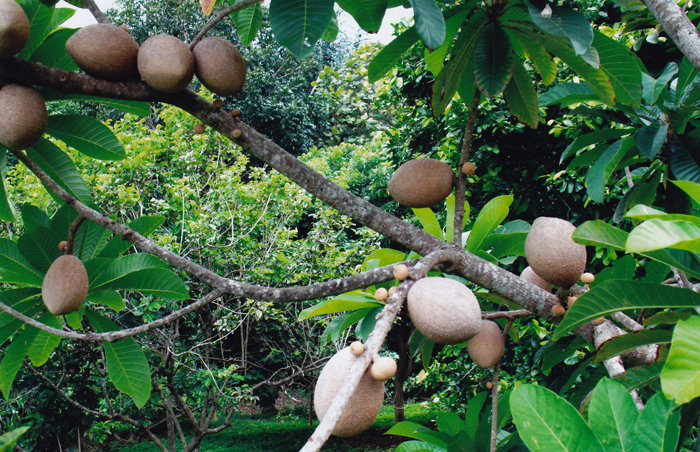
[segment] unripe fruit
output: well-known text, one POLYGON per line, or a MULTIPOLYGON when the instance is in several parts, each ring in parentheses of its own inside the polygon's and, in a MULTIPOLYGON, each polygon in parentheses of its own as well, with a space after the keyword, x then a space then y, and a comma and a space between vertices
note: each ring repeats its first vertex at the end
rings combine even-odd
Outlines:
POLYGON ((24 150, 33 146, 42 138, 47 126, 48 114, 45 102, 37 90, 33 88, 10 83, 0 89, 0 137, 0 144, 14 151, 24 150))
POLYGON ((361 355, 364 351, 364 345, 359 341, 355 341, 350 344, 350 351, 353 355, 357 356, 361 355))
POLYGON ((540 217, 534 221, 525 241, 525 253, 528 263, 539 276, 553 285, 561 287, 568 287, 576 283, 585 269, 587 257, 585 246, 575 243, 571 237, 576 228, 569 222, 558 218, 540 217))
POLYGON ((205 131, 205 125, 203 124, 196 124, 193 129, 194 129, 194 133, 199 134, 203 134, 205 131))
POLYGON ((567 298, 567 306, 570 307, 575 303, 578 297, 574 296, 571 296, 567 298))
POLYGON ((462 167, 462 172, 466 175, 473 175, 475 172, 475 166, 473 162, 466 162, 462 167))
POLYGON ((565 308, 559 304, 557 304, 553 306, 551 310, 553 315, 560 316, 564 315, 566 312, 565 308))
POLYGON ((397 287, 393 286, 389 289, 388 294, 389 298, 390 297, 395 293, 396 289, 396 288, 397 287))
POLYGON ((181 40, 171 35, 161 34, 149 38, 142 44, 138 54, 138 69, 142 78, 148 85, 157 90, 166 93, 174 93, 182 90, 187 87, 194 77, 195 67, 194 57, 188 46, 181 40))
POLYGON ((64 251, 67 245, 67 241, 62 241, 58 243, 58 248, 60 251, 64 251))
POLYGON ((216 108, 220 108, 224 106, 224 102, 222 99, 218 98, 213 101, 213 106, 216 108))
POLYGON ((479 333, 468 341, 467 346, 470 358, 478 365, 483 368, 490 368, 497 364, 502 358, 505 348, 505 337, 497 323, 490 320, 481 319, 481 329, 479 333))
MULTIPOLYGON (((356 435, 367 429, 372 423, 378 414, 382 406, 384 397, 384 383, 373 379, 368 368, 361 378, 360 383, 351 397, 348 404, 332 432, 335 435, 344 437, 356 435)), ((353 356, 348 347, 340 351, 327 362, 318 378, 314 393, 314 407, 318 418, 322 421, 336 394, 342 385, 350 369, 357 358, 353 356)))
POLYGON ((602 317, 595 319, 593 322, 595 326, 601 325, 603 322, 604 324, 605 318, 603 317, 602 317))
POLYGON ((383 288, 380 288, 375 291, 374 296, 377 301, 384 301, 388 298, 388 293, 387 289, 383 288))
POLYGON ((492 382, 487 382, 486 385, 487 389, 492 389, 494 385, 493 384, 492 382))
POLYGON ((66 49, 77 65, 88 74, 101 78, 113 80, 138 79, 139 75, 137 64, 137 58, 139 50, 139 46, 129 33, 118 27, 110 24, 93 24, 79 30, 69 38, 66 44, 66 49))
POLYGON ((371 374, 374 379, 378 381, 385 381, 393 378, 396 373, 397 369, 397 364, 392 358, 388 357, 380 357, 372 364, 370 368, 371 374))
POLYGON ((403 281, 409 277, 409 270, 407 266, 403 264, 401 264, 396 266, 393 272, 394 278, 395 278, 400 281, 403 281))
POLYGON ((239 109, 233 109, 230 114, 231 116, 235 117, 240 116, 241 113, 239 109))
POLYGON ((587 272, 582 274, 580 280, 585 284, 590 284, 594 282, 595 278, 595 276, 591 273, 587 272))
POLYGON ((239 129, 234 129, 232 133, 232 137, 235 138, 240 138, 242 134, 241 130, 239 129))
POLYGON ((14 0, 0 0, 0 60, 14 56, 22 50, 28 41, 30 30, 30 24, 27 16, 22 7, 14 0))
POLYGON ((448 197, 452 193, 454 173, 449 165, 434 159, 416 159, 407 162, 400 166, 394 173, 388 185, 388 190, 392 197, 401 205, 414 208, 424 208, 432 206, 448 197))
POLYGON ((82 304, 86 297, 88 289, 88 277, 83 263, 76 257, 72 255, 62 255, 54 261, 45 275, 42 286, 42 297, 45 304, 51 313, 55 315, 64 315, 76 311, 82 304))
POLYGON ((235 46, 222 38, 214 37, 208 37, 203 39, 194 47, 193 52, 196 62, 196 75, 205 87, 214 93, 223 96, 228 96, 238 94, 244 86, 246 75, 246 66, 243 57, 235 46))
POLYGON ((466 341, 478 334, 481 328, 481 312, 479 304, 476 298, 469 288, 457 281, 445 278, 427 277, 416 282, 407 294, 407 304, 410 317, 417 329, 428 339, 440 344, 455 344, 466 341))
POLYGON ((534 271, 529 265, 523 271, 520 276, 520 278, 529 282, 539 287, 548 292, 552 292, 552 285, 543 279, 538 275, 534 271))

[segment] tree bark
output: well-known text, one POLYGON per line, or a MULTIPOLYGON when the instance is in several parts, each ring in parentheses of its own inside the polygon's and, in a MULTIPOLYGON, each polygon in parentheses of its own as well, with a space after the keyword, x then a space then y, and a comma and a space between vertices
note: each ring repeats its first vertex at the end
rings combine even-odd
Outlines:
POLYGON ((700 34, 696 28, 679 5, 675 1, 667 0, 644 0, 645 4, 655 17, 672 40, 694 67, 700 70, 700 34))

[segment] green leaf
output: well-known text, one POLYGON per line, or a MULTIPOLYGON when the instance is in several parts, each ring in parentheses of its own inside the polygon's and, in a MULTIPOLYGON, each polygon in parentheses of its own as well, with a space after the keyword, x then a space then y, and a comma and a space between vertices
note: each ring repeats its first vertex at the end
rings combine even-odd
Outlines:
MULTIPOLYGON (((149 399, 152 387, 149 365, 145 354, 133 338, 123 338, 113 343, 107 342, 102 342, 105 350, 106 365, 108 374, 115 387, 121 392, 131 396, 137 408, 142 408, 149 399)), ((99 333, 119 330, 118 326, 98 313, 91 310, 86 310, 86 315, 94 328, 99 333)))
MULTIPOLYGON (((67 41, 78 29, 61 29, 51 34, 36 50, 31 56, 30 61, 41 64, 45 66, 72 71, 77 71, 79 68, 67 52, 65 46, 67 41)), ((68 9, 69 11, 74 12, 74 10, 68 9)), ((61 8, 61 10, 66 10, 66 8, 61 8)))
POLYGON ((679 181, 673 180, 672 183, 682 190, 696 202, 700 204, 700 185, 696 183, 688 181, 679 181))
POLYGON ((634 430, 634 452, 675 452, 677 446, 680 430, 679 424, 680 416, 680 410, 675 410, 673 402, 665 398, 664 394, 657 393, 649 399, 645 407, 640 414, 634 430))
POLYGON ((691 312, 685 311, 665 311, 645 318, 643 322, 643 326, 666 325, 675 325, 678 321, 682 320, 686 320, 693 315, 691 312))
POLYGON ((641 128, 635 135, 635 142, 641 153, 650 160, 654 159, 661 149, 666 140, 669 127, 668 122, 661 125, 652 125, 641 128))
POLYGON ((506 87, 513 72, 516 58, 509 35, 505 31, 498 23, 494 22, 485 26, 476 47, 474 73, 477 86, 488 97, 497 97, 506 87))
POLYGON ((541 10, 533 5, 529 0, 526 0, 526 2, 532 21, 541 29, 553 35, 565 37, 568 39, 577 55, 583 55, 595 39, 592 27, 584 15, 576 11, 554 5, 550 5, 552 12, 548 18, 541 15, 541 10))
POLYGON ((97 291, 87 295, 86 300, 95 303, 107 306, 116 311, 122 311, 124 308, 124 301, 122 297, 118 292, 114 291, 97 291))
POLYGON ((385 434, 390 435, 402 436, 420 440, 445 449, 448 447, 449 435, 438 432, 434 432, 416 423, 408 421, 404 421, 397 424, 390 428, 385 434))
POLYGON ((20 252, 17 243, 9 240, 0 238, 0 269, 8 271, 21 276, 27 285, 39 287, 43 284, 43 273, 34 268, 20 252))
POLYGON ((608 280, 590 290, 578 298, 577 302, 568 310, 564 318, 556 329, 553 338, 557 339, 568 332, 589 321, 619 311, 647 308, 679 308, 700 306, 700 294, 688 289, 636 281, 608 280))
MULTIPOLYGON (((56 347, 60 344, 62 337, 42 330, 37 330, 36 337, 28 351, 29 358, 35 367, 39 367, 46 363, 56 347)), ((62 316, 55 316, 47 312, 38 320, 46 325, 58 329, 63 329, 64 324, 62 316)))
POLYGON ((0 364, 0 390, 3 394, 6 400, 9 399, 10 391, 11 387, 28 351, 40 330, 32 327, 26 329, 13 339, 10 345, 5 348, 5 353, 0 364))
POLYGON ((380 307, 383 305, 366 297, 365 301, 359 300, 347 300, 336 298, 334 299, 321 301, 321 302, 300 312, 297 320, 300 321, 313 317, 328 314, 332 314, 347 311, 352 311, 362 309, 380 307))
POLYGON ((54 260, 64 253, 58 249, 58 245, 60 238, 51 230, 41 226, 37 226, 33 230, 26 233, 20 237, 17 243, 18 249, 27 262, 42 273, 46 273, 54 260))
POLYGON ((29 427, 20 427, 4 434, 0 438, 0 452, 11 452, 15 450, 16 444, 23 434, 24 435, 29 429, 29 427))
POLYGON ((62 30, 58 30, 61 25, 69 19, 73 17, 76 11, 71 8, 55 8, 51 23, 50 28, 53 32, 50 37, 54 34, 62 30))
POLYGON ((471 8, 459 8, 460 10, 454 15, 448 18, 445 13, 446 34, 446 38, 440 47, 432 51, 426 48, 424 52, 424 58, 427 66, 434 76, 438 76, 445 64, 445 57, 452 46, 454 37, 462 26, 471 8))
POLYGON ((539 100, 540 106, 544 107, 559 103, 563 106, 567 106, 583 102, 592 101, 598 101, 599 97, 589 85, 584 83, 571 83, 563 82, 540 96, 539 100))
POLYGON ((123 277, 131 273, 137 272, 145 269, 158 268, 164 268, 167 264, 156 256, 144 253, 135 253, 118 258, 94 280, 90 280, 90 291, 94 291, 123 277))
POLYGON ((22 220, 24 224, 25 230, 29 231, 37 226, 43 226, 49 228, 51 227, 51 221, 44 211, 33 205, 28 203, 22 205, 21 210, 22 220))
POLYGON ((94 118, 80 115, 54 115, 49 117, 47 128, 47 133, 53 136, 87 156, 101 160, 123 160, 126 155, 124 148, 112 130, 94 118))
POLYGON ((633 332, 615 337, 606 341, 600 346, 596 352, 594 362, 602 362, 615 356, 617 356, 646 345, 655 344, 670 344, 672 332, 665 330, 644 329, 639 331, 633 332))
POLYGON ((96 257, 106 244, 111 232, 105 228, 89 220, 85 220, 77 232, 74 247, 74 255, 78 256, 81 260, 86 261, 96 257))
POLYGON ((235 18, 236 30, 242 46, 247 47, 253 42, 260 28, 262 22, 263 12, 262 7, 259 2, 255 4, 239 10, 235 18))
POLYGON ((619 223, 623 220, 625 214, 636 205, 651 205, 656 197, 656 192, 662 176, 662 171, 658 169, 658 165, 652 165, 634 185, 632 188, 627 191, 618 204, 613 219, 614 222, 619 223))
POLYGON ((91 191, 90 191, 77 168, 68 155, 63 152, 60 148, 48 140, 41 138, 38 143, 31 148, 27 150, 27 155, 45 171, 48 175, 71 195, 83 203, 89 205, 94 205, 91 191))
POLYGON ((638 58, 634 55, 628 47, 606 36, 600 32, 596 30, 593 45, 598 52, 600 60, 600 68, 608 77, 612 85, 615 94, 615 98, 618 103, 635 106, 639 106, 642 99, 642 74, 639 68, 638 58))
MULTIPOLYGON (((685 57, 684 57, 681 63, 678 73, 678 80, 675 88, 677 93, 682 93, 689 84, 697 77, 698 71, 690 61, 685 57)), ((680 95, 675 97, 680 98, 680 95)))
POLYGON ((449 451, 445 448, 425 442, 421 441, 406 441, 395 448, 394 452, 447 452, 449 451))
POLYGON ((674 62, 670 62, 666 66, 663 72, 655 79, 649 75, 643 72, 642 73, 643 99, 650 104, 654 104, 665 87, 679 71, 678 65, 674 62))
POLYGON ((388 5, 388 0, 337 0, 338 5, 352 16, 360 27, 364 30, 370 33, 377 33, 381 27, 382 21, 388 5))
MULTIPOLYGON (((165 220, 165 217, 161 216, 143 216, 134 220, 128 224, 128 227, 138 233, 144 236, 148 236, 154 232, 165 220)), ((126 241, 115 235, 112 239, 100 253, 98 257, 116 258, 133 246, 131 242, 126 241)))
MULTIPOLYGON (((42 303, 39 289, 31 288, 23 288, 21 289, 13 289, 0 292, 0 301, 6 305, 30 317, 34 316, 41 310, 45 308, 44 304, 42 303)), ((24 326, 24 322, 3 311, 0 314, 0 344, 2 344, 10 338, 20 327, 24 326)))
POLYGON ((436 237, 441 240, 446 240, 439 222, 434 212, 429 208, 411 208, 423 227, 424 231, 436 237))
POLYGON ((651 384, 658 380, 664 363, 655 363, 653 364, 634 367, 626 370, 624 374, 613 379, 624 385, 628 391, 630 391, 642 388, 651 384))
POLYGON ((571 404, 548 389, 533 384, 522 384, 513 391, 510 398, 510 405, 513 416, 513 421, 516 426, 521 437, 530 450, 549 452, 561 451, 592 452, 603 452, 601 445, 581 416, 571 404))
POLYGON ((335 41, 339 32, 339 27, 337 17, 335 11, 328 25, 321 38, 322 40, 327 42, 331 42, 335 41))
POLYGON ((620 383, 608 378, 603 378, 598 382, 590 400, 588 417, 591 428, 600 442, 605 445, 605 452, 634 452, 633 431, 639 415, 633 399, 626 388, 620 383))
POLYGON ((406 30, 400 35, 387 45, 373 58, 368 67, 368 77, 371 84, 383 78, 391 70, 406 52, 418 42, 419 37, 414 25, 406 30))
POLYGON ((466 246, 467 250, 471 252, 481 249, 483 243, 488 235, 492 232, 504 221, 508 214, 509 208, 513 201, 513 195, 503 195, 492 199, 484 206, 477 217, 468 238, 466 246))
POLYGON ((535 129, 539 123, 539 115, 538 96, 532 81, 530 77, 520 61, 515 61, 513 74, 511 80, 506 87, 504 93, 504 97, 511 113, 521 122, 535 129))
POLYGON ((342 313, 339 315, 328 324, 320 338, 320 343, 325 344, 337 341, 342 333, 347 329, 368 315, 374 309, 370 308, 342 313))
POLYGON ((526 54, 532 61, 536 71, 540 74, 542 81, 545 85, 549 85, 555 81, 557 73, 557 68, 552 57, 549 54, 542 45, 534 41, 526 35, 515 29, 509 30, 518 41, 523 48, 526 54))
POLYGON ((604 199, 605 186, 616 169, 619 163, 635 144, 633 137, 617 140, 606 149, 598 160, 589 171, 586 176, 586 181, 587 193, 595 202, 602 203, 604 199))
POLYGON ((8 198, 8 194, 6 189, 4 180, 6 176, 7 149, 0 145, 0 220, 8 222, 15 222, 16 220, 12 207, 8 198))
POLYGON ((175 274, 171 270, 163 268, 150 268, 127 274, 119 279, 101 286, 102 290, 121 290, 143 292, 166 299, 173 300, 180 300, 189 299, 189 292, 183 281, 175 274))
POLYGON ((54 101, 72 100, 76 101, 97 103, 113 107, 121 111, 143 117, 148 117, 151 113, 150 106, 144 102, 131 101, 90 96, 81 94, 63 94, 54 90, 43 88, 42 94, 47 102, 54 101))
MULTIPOLYGON (((589 146, 613 139, 620 138, 631 133, 635 129, 602 129, 597 131, 579 136, 570 144, 562 154, 560 160, 560 164, 569 157, 576 154, 580 150, 589 146)), ((576 84, 574 85, 578 86, 580 85, 576 84)))
POLYGON ((700 184, 700 137, 696 137, 685 135, 671 135, 668 139, 670 147, 670 156, 669 167, 676 179, 690 181, 700 184))
POLYGON ((686 320, 678 322, 674 330, 670 351, 661 373, 661 383, 664 394, 675 399, 678 405, 687 403, 696 397, 700 396, 700 352, 698 345, 700 338, 700 316, 692 316, 686 320))
POLYGON ((480 412, 481 412, 485 402, 489 395, 489 391, 484 391, 478 393, 469 400, 465 414, 465 421, 464 423, 466 432, 468 437, 473 440, 476 438, 477 430, 480 418, 480 412))
POLYGON ((437 49, 444 42, 446 33, 444 17, 440 9, 435 0, 409 0, 414 10, 414 19, 416 30, 421 40, 426 47, 431 50, 437 49))
POLYGON ((310 54, 315 44, 321 37, 331 21, 333 14, 334 0, 272 0, 269 11, 271 28, 278 43, 284 46, 297 58, 304 58, 310 54))
POLYGON ((355 331, 356 336, 363 341, 367 341, 370 335, 373 331, 376 325, 377 319, 377 315, 381 312, 383 308, 378 307, 371 310, 364 318, 360 319, 356 326, 355 331))
POLYGON ((631 252, 639 253, 653 251, 666 248, 675 248, 695 252, 700 251, 700 227, 692 222, 681 220, 672 220, 650 219, 639 225, 632 230, 627 240, 626 249, 631 252))
POLYGON ((28 59, 47 37, 52 32, 52 20, 55 8, 53 6, 49 7, 45 5, 37 0, 23 0, 20 4, 26 13, 30 23, 30 27, 29 40, 21 52, 16 56, 21 59, 28 59))

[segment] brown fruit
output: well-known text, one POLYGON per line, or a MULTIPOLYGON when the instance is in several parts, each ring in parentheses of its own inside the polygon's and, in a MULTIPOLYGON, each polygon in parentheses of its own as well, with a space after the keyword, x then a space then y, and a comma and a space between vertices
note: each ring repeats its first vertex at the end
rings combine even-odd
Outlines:
POLYGON ((12 150, 18 151, 32 147, 42 138, 47 126, 48 114, 45 102, 37 90, 31 87, 27 87, 15 84, 8 84, 0 89, 0 138, 0 144, 12 150))
POLYGON ((396 287, 394 286, 393 286, 389 289, 388 294, 388 296, 391 297, 394 293, 396 291, 396 287))
POLYGON ((462 167, 462 172, 466 175, 473 175, 475 172, 476 167, 475 166, 473 162, 466 162, 462 167))
POLYGON ((552 285, 543 279, 538 275, 534 271, 529 265, 523 271, 520 276, 521 278, 539 287, 548 292, 552 292, 552 285))
POLYGON ((468 341, 467 346, 469 355, 476 364, 483 368, 490 368, 497 364, 501 359, 503 355, 505 347, 505 337, 497 323, 490 320, 481 319, 481 329, 479 333, 468 341))
POLYGON ((27 16, 22 7, 14 0, 0 0, 0 60, 14 56, 22 50, 28 41, 30 30, 30 24, 27 16))
POLYGON ((383 288, 380 288, 375 291, 374 296, 377 301, 384 301, 388 298, 388 293, 387 289, 383 288))
POLYGON ((492 389, 493 387, 493 383, 491 382, 487 382, 486 385, 487 389, 492 389))
POLYGON ((553 315, 557 316, 561 316, 565 314, 566 313, 566 309, 561 305, 559 304, 557 304, 553 306, 551 310, 553 315))
POLYGON ((602 324, 603 322, 604 324, 605 318, 603 317, 601 317, 594 320, 593 321, 594 325, 596 325, 597 326, 602 324))
POLYGON ((473 293, 464 285, 451 279, 435 277, 426 277, 416 282, 410 290, 407 297, 407 304, 410 317, 417 329, 428 339, 440 344, 454 344, 466 341, 478 334, 481 328, 481 311, 477 300, 473 293))
POLYGON ((58 248, 60 251, 64 251, 67 245, 67 241, 62 241, 58 243, 58 248))
POLYGON ((246 67, 245 62, 241 54, 233 44, 219 37, 208 37, 203 39, 194 47, 193 52, 196 62, 196 74, 198 78, 207 89, 219 95, 226 96, 238 94, 244 86, 246 75, 246 67))
POLYGON ((569 222, 561 219, 548 217, 539 217, 534 221, 525 241, 525 253, 528 263, 539 276, 553 285, 561 287, 568 287, 576 283, 580 278, 585 268, 587 258, 585 246, 575 243, 571 237, 576 228, 569 222))
POLYGON ((400 281, 403 281, 409 277, 409 270, 407 266, 403 264, 401 264, 396 266, 393 272, 394 278, 395 278, 400 281))
POLYGON ((215 99, 213 102, 213 106, 216 108, 220 108, 224 106, 224 101, 221 99, 215 99))
POLYGON ((567 306, 570 307, 576 302, 578 297, 576 296, 569 296, 567 299, 567 306))
MULTIPOLYGON (((335 435, 344 437, 356 435, 367 429, 373 422, 382 407, 384 396, 384 383, 373 379, 368 368, 361 378, 360 382, 332 433, 335 435)), ((314 393, 314 406, 318 419, 322 420, 356 359, 347 347, 336 354, 327 362, 318 378, 314 393)))
POLYGON ((361 355, 364 351, 364 345, 359 341, 355 341, 350 344, 350 351, 353 355, 357 356, 361 355))
POLYGON ((182 90, 187 87, 194 77, 195 65, 194 57, 187 44, 174 36, 163 34, 150 37, 143 42, 138 53, 138 70, 143 80, 151 87, 161 92, 168 93, 174 93, 182 90))
POLYGON ((231 116, 235 117, 240 116, 241 113, 239 109, 233 109, 230 114, 231 116))
POLYGON ((240 129, 234 129, 232 133, 232 137, 235 138, 240 138, 242 135, 242 133, 240 129))
POLYGON ((88 74, 101 78, 113 80, 125 80, 138 79, 137 57, 139 50, 138 45, 131 35, 119 27, 109 24, 93 24, 79 30, 69 38, 66 44, 66 49, 77 65, 88 74))
POLYGON ((372 377, 373 378, 378 381, 386 381, 394 377, 396 373, 397 369, 397 364, 392 358, 388 357, 380 357, 371 365, 370 370, 372 377))
POLYGON ((418 208, 424 208, 432 206, 448 197, 452 191, 454 172, 449 165, 434 159, 416 159, 407 162, 400 166, 394 173, 388 185, 388 190, 391 195, 398 203, 407 207, 418 208))
POLYGON ((193 129, 194 129, 194 133, 199 134, 203 134, 205 131, 205 125, 203 124, 196 124, 193 129))
POLYGON ((64 315, 75 311, 80 308, 86 297, 88 289, 88 277, 83 263, 76 257, 72 255, 64 255, 57 258, 51 265, 44 278, 42 286, 42 297, 45 304, 51 313, 55 315, 64 315))
POLYGON ((588 272, 581 274, 580 280, 585 284, 590 284, 594 282, 595 278, 594 274, 588 272))

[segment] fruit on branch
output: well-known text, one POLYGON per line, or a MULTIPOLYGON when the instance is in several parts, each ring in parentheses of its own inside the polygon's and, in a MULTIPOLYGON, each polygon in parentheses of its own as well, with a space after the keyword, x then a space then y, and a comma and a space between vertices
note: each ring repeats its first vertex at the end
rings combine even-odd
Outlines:
POLYGON ((600 317, 594 320, 593 319, 593 324, 597 326, 603 324, 605 320, 605 317, 600 317))
POLYGON ((576 296, 570 296, 568 297, 567 298, 567 306, 570 307, 577 301, 578 297, 576 296))
POLYGON ((487 389, 489 389, 489 390, 493 388, 493 386, 494 386, 492 382, 487 382, 486 385, 487 389))
POLYGON ((112 80, 125 80, 138 79, 137 59, 139 50, 139 46, 129 33, 118 27, 110 24, 94 24, 81 29, 71 36, 66 43, 66 49, 77 65, 85 72, 96 77, 112 80))
POLYGON ((394 173, 388 184, 388 190, 392 197, 401 205, 414 208, 424 208, 432 206, 448 197, 452 193, 454 173, 449 165, 434 159, 416 159, 407 162, 400 166, 394 173))
POLYGON ((14 0, 0 0, 0 60, 14 56, 22 50, 28 41, 30 30, 30 24, 27 16, 22 7, 14 0))
POLYGON ((548 292, 552 292, 552 284, 551 284, 543 279, 538 275, 534 271, 529 265, 523 271, 520 276, 520 278, 529 282, 539 287, 548 292))
POLYGON ((203 134, 205 131, 205 124, 201 123, 199 124, 197 124, 193 127, 194 133, 199 134, 203 134))
POLYGON ((246 75, 246 65, 242 55, 234 45, 220 37, 207 37, 198 42, 192 51, 196 61, 196 75, 205 87, 215 94, 226 96, 238 94, 244 86, 246 75))
POLYGON ((374 296, 377 301, 385 301, 388 297, 388 290, 384 288, 380 288, 375 291, 374 296))
POLYGON ((391 286, 388 292, 388 296, 391 297, 394 293, 396 290, 396 286, 392 286, 392 288, 391 286))
POLYGON ((45 304, 51 313, 55 315, 64 315, 75 311, 80 308, 86 297, 88 289, 88 277, 84 266, 80 259, 72 255, 62 255, 54 261, 45 275, 42 286, 42 297, 45 304))
POLYGON ((409 277, 409 270, 407 266, 403 264, 401 264, 396 266, 393 272, 394 278, 395 278, 400 281, 403 281, 409 277))
POLYGON ((580 280, 585 284, 590 284, 594 282, 595 278, 594 274, 590 273, 591 272, 586 272, 581 275, 580 280))
POLYGON ((224 106, 224 102, 223 99, 218 98, 213 101, 213 106, 216 108, 221 108, 224 106))
POLYGON ((428 339, 440 344, 454 344, 466 341, 478 334, 481 328, 481 311, 477 300, 471 290, 464 285, 451 279, 435 277, 426 277, 416 282, 407 294, 407 304, 410 317, 417 329, 428 339))
POLYGON ((67 245, 67 241, 60 241, 58 245, 58 249, 61 251, 65 251, 65 249, 67 245))
POLYGON ((361 355, 364 351, 364 345, 359 341, 355 341, 350 344, 350 350, 353 355, 357 356, 361 355))
POLYGON ((11 83, 0 88, 0 113, 0 143, 9 149, 17 151, 26 149, 35 145, 42 138, 47 126, 48 114, 45 102, 37 90, 33 88, 11 83))
POLYGON ((585 269, 587 257, 585 245, 575 243, 572 239, 572 235, 576 228, 569 222, 558 218, 540 217, 534 221, 525 241, 525 255, 528 263, 537 275, 553 285, 561 287, 569 287, 577 282, 585 269))
POLYGON ((393 358, 389 357, 381 357, 371 364, 370 371, 373 378, 378 381, 386 381, 394 377, 396 373, 397 369, 397 364, 393 358))
MULTIPOLYGON (((357 388, 351 397, 347 406, 333 430, 332 434, 344 437, 356 435, 367 429, 375 419, 382 407, 384 396, 384 382, 378 381, 372 378, 370 369, 367 369, 362 376, 357 388)), ((357 357, 352 354, 349 347, 341 350, 327 362, 318 378, 314 393, 314 409, 319 420, 323 420, 336 394, 342 385, 357 357)))
POLYGON ((468 352, 471 359, 478 365, 483 368, 490 368, 497 364, 501 359, 504 353, 505 345, 505 338, 498 324, 490 320, 482 319, 480 332, 475 336, 470 339, 467 343, 468 352))
POLYGON ((239 109, 233 109, 230 114, 231 116, 235 118, 239 116, 240 116, 241 112, 239 109))
POLYGON ((240 138, 242 135, 242 133, 240 129, 234 129, 232 132, 232 137, 235 138, 240 138))
POLYGON ((462 172, 466 175, 473 175, 475 172, 476 168, 474 163, 472 162, 466 162, 462 167, 462 172))
POLYGON ((566 311, 566 310, 563 306, 559 304, 555 304, 551 309, 553 315, 558 316, 560 316, 565 315, 566 311))
POLYGON ((150 37, 143 42, 138 53, 138 69, 142 79, 151 87, 161 92, 168 93, 174 93, 182 90, 187 87, 194 77, 195 67, 194 57, 187 44, 174 36, 163 34, 150 37))

